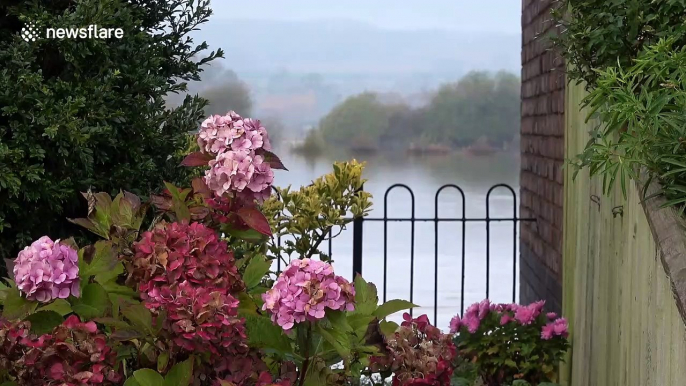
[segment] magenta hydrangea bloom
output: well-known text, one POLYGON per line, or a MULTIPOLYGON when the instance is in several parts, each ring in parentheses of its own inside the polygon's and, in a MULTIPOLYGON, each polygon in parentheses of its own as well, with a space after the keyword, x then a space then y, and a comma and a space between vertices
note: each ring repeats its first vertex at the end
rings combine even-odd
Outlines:
POLYGON ((539 301, 530 304, 526 306, 520 306, 516 309, 514 317, 520 323, 524 325, 531 324, 540 314, 546 301, 539 301))
POLYGON ((20 291, 24 293, 29 300, 36 300, 40 302, 48 302, 57 298, 66 298, 72 295, 76 297, 80 296, 78 257, 77 251, 71 247, 62 243, 58 240, 53 242, 49 237, 43 236, 20 252, 14 262, 13 272, 15 281, 20 291))
POLYGON ((354 311, 354 299, 355 293, 353 285, 345 279, 335 275, 331 264, 307 258, 292 261, 284 272, 280 274, 272 289, 262 295, 264 301, 263 310, 267 310, 271 315, 272 321, 286 330, 290 330, 295 324, 308 320, 313 321, 324 318, 326 308, 333 310, 354 311))
POLYGON ((542 327, 541 338, 544 340, 549 340, 556 336, 560 336, 566 338, 568 335, 568 323, 566 318, 559 318, 554 321, 549 323, 542 327))

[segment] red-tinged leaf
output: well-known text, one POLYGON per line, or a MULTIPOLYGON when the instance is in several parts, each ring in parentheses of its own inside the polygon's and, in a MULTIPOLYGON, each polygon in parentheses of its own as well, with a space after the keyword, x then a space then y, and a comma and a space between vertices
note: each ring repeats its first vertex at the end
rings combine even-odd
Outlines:
POLYGON ((288 170, 284 165, 278 156, 271 152, 263 149, 258 150, 258 154, 263 156, 265 162, 269 163, 270 167, 274 169, 278 169, 283 170, 289 171, 288 170))
POLYGON ((150 200, 154 206, 161 210, 170 210, 172 207, 172 198, 170 197, 155 195, 150 196, 150 200))
POLYGON ((200 206, 190 207, 189 209, 191 220, 197 221, 201 220, 205 218, 209 215, 210 211, 210 209, 206 207, 200 206))
POLYGON ((195 167, 200 166, 204 166, 208 165, 209 161, 214 158, 210 155, 205 153, 199 152, 195 152, 186 156, 181 163, 182 166, 195 167))
POLYGON ((75 219, 67 218, 68 221, 72 223, 80 226, 88 230, 95 232, 97 232, 97 227, 95 223, 89 219, 85 218, 77 218, 75 219))
POLYGON ((192 181, 192 187, 194 194, 199 194, 203 197, 205 198, 209 198, 213 195, 211 191, 205 182, 203 178, 199 177, 198 178, 194 178, 192 181))
POLYGON ((243 207, 237 211, 237 215, 251 228, 267 236, 271 236, 272 232, 269 223, 267 219, 257 208, 251 207, 243 207))

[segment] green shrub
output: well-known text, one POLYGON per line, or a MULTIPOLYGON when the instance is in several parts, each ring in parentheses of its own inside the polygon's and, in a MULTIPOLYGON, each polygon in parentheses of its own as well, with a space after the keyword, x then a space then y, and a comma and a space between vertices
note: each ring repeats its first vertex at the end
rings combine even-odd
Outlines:
POLYGON ((192 60, 207 48, 206 44, 195 45, 188 35, 190 31, 206 21, 211 13, 207 0, 197 2, 157 0, 87 0, 78 2, 56 1, 49 2, 9 0, 0 4, 0 257, 15 256, 19 246, 43 234, 59 238, 74 231, 64 219, 75 216, 81 207, 78 192, 90 189, 113 193, 120 188, 143 195, 159 186, 163 180, 180 181, 187 172, 178 167, 189 131, 196 129, 206 101, 197 97, 187 97, 181 105, 168 111, 163 103, 165 95, 185 90, 187 80, 198 80, 202 65, 222 55, 221 51, 213 52, 200 61, 192 60), (123 28, 124 36, 120 39, 40 39, 30 42, 23 41, 20 30, 29 21, 40 28, 76 28, 94 24, 100 27, 123 28))
POLYGON ((584 152, 575 159, 574 165, 578 168, 589 167, 591 174, 602 174, 604 178, 604 188, 607 193, 618 179, 625 195, 627 182, 631 179, 639 179, 639 170, 646 170, 652 180, 657 178, 670 205, 683 205, 686 201, 686 119, 684 112, 686 108, 686 48, 675 46, 677 39, 670 39, 646 48, 631 66, 615 68, 611 67, 598 73, 599 77, 594 90, 584 101, 591 108, 592 114, 598 117, 602 123, 592 132, 592 137, 584 152))
POLYGON ((584 81, 592 88, 598 79, 597 69, 603 70, 617 65, 630 66, 632 62, 646 46, 656 43, 662 37, 676 37, 676 46, 682 46, 686 43, 685 26, 686 3, 682 0, 664 0, 656 1, 634 0, 562 0, 560 6, 553 14, 555 21, 562 25, 563 33, 553 39, 561 54, 566 59, 570 79, 584 81))

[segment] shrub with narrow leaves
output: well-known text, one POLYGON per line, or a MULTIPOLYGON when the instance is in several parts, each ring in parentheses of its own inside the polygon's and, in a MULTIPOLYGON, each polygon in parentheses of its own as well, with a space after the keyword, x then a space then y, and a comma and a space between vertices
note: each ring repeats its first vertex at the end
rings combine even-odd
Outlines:
POLYGON ((72 295, 76 297, 80 296, 78 258, 76 250, 58 240, 54 242, 48 236, 44 236, 22 250, 14 262, 13 274, 18 287, 28 299, 46 302, 59 298, 64 299, 72 295))
POLYGON ((329 263, 306 258, 293 260, 284 272, 280 274, 272 289, 262 296, 264 302, 263 309, 270 313, 273 321, 285 330, 290 330, 295 324, 308 320, 313 321, 324 318, 326 309, 345 311, 353 311, 355 292, 353 285, 345 279, 334 274, 333 268, 329 263))

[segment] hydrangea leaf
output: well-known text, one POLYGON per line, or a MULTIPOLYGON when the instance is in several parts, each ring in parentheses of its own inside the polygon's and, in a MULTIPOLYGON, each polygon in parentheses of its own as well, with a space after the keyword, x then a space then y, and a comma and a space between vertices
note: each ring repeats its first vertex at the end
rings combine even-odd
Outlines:
POLYGON ((134 372, 133 375, 136 381, 142 386, 165 386, 165 380, 160 374, 155 371, 151 369, 139 369, 134 372))
POLYGON ((126 306, 121 309, 121 313, 128 319, 135 328, 141 332, 150 334, 154 336, 154 331, 152 323, 152 314, 146 307, 141 304, 131 304, 126 306))
POLYGON ((90 283, 84 287, 81 298, 71 298, 72 310, 84 320, 90 320, 104 315, 110 303, 107 293, 102 286, 96 283, 90 283))
POLYGON ((260 316, 241 312, 240 316, 246 319, 246 331, 248 338, 249 345, 256 348, 269 349, 281 354, 288 354, 293 352, 291 341, 285 333, 282 328, 272 323, 268 317, 260 316))
POLYGON ((10 320, 23 318, 33 312, 38 307, 38 302, 28 300, 22 296, 16 286, 12 286, 9 290, 6 291, 6 295, 3 303, 4 307, 2 314, 3 317, 10 320))
POLYGON ((44 306, 38 307, 37 311, 52 311, 56 312, 62 316, 64 316, 72 312, 73 312, 72 308, 68 301, 64 299, 57 299, 52 302, 44 306))
POLYGON ((58 313, 54 311, 39 311, 30 315, 25 319, 31 323, 31 331, 38 335, 46 334, 51 332, 54 328, 61 324, 64 320, 63 316, 58 313))
POLYGON ((141 385, 135 378, 133 375, 127 379, 123 386, 141 386, 141 385))
POLYGON ((264 276, 268 273, 271 266, 271 262, 267 260, 264 255, 256 255, 251 258, 249 263, 246 268, 243 276, 243 280, 245 283, 247 289, 250 289, 258 285, 262 280, 264 276))
POLYGON ((376 286, 372 283, 368 283, 363 279, 361 275, 357 275, 354 281, 355 292, 355 313, 366 315, 372 315, 376 309, 378 304, 378 299, 376 286))
POLYGON ((116 266, 118 261, 115 255, 114 255, 111 242, 107 241, 97 241, 94 245, 83 248, 79 251, 79 274, 81 278, 86 279, 96 275, 112 271, 116 266))
POLYGON ((380 319, 383 319, 390 315, 400 311, 412 308, 418 307, 418 306, 410 302, 404 300, 394 299, 383 304, 376 309, 373 313, 373 315, 380 319))
POLYGON ((188 386, 191 380, 193 371, 193 356, 185 361, 177 364, 173 366, 167 374, 164 380, 164 386, 188 386))
POLYGON ((237 215, 251 228, 266 236, 271 236, 272 234, 271 228, 267 219, 263 213, 258 209, 254 207, 244 207, 237 210, 237 215))
POLYGON ((193 167, 203 166, 207 166, 208 164, 213 158, 212 156, 206 153, 198 152, 194 152, 189 154, 185 157, 181 163, 182 166, 193 167))
POLYGON ((288 171, 288 170, 278 156, 271 152, 263 149, 259 149, 258 154, 263 156, 265 162, 269 163, 270 167, 274 169, 278 169, 288 171))
POLYGON ((336 351, 340 355, 345 358, 349 356, 352 348, 351 345, 351 338, 352 328, 348 323, 345 315, 343 312, 335 311, 328 311, 325 319, 317 323, 317 330, 327 343, 329 343, 336 351))
POLYGON ((396 332, 399 327, 400 326, 396 323, 391 321, 381 321, 379 325, 379 327, 382 333, 386 336, 391 336, 396 332))

